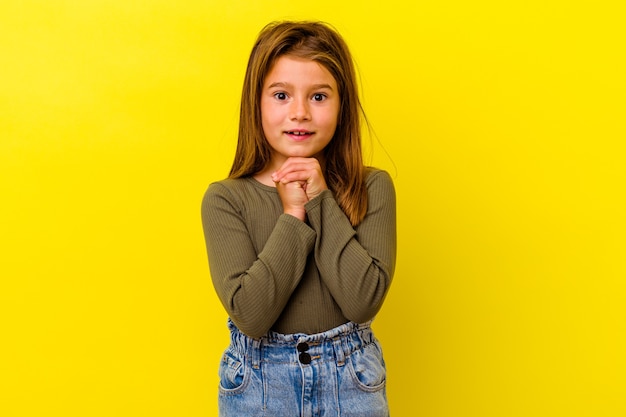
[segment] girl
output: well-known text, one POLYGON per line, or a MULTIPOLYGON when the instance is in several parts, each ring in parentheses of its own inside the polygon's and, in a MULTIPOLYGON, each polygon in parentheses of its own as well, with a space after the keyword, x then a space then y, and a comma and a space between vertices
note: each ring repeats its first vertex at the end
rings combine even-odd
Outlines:
POLYGON ((265 27, 259 35, 250 56, 244 82, 240 113, 239 138, 235 157, 228 179, 211 184, 203 198, 202 217, 212 280, 219 297, 228 314, 231 342, 220 363, 219 416, 389 416, 385 388, 385 366, 379 344, 369 325, 381 306, 393 278, 396 250, 395 190, 387 172, 363 166, 360 135, 361 111, 352 59, 346 44, 336 31, 319 22, 280 22, 265 27))

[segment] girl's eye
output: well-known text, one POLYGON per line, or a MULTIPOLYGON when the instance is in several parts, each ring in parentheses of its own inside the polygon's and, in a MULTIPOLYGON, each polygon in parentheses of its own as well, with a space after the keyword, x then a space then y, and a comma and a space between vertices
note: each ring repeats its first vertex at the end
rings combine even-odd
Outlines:
POLYGON ((313 95, 313 100, 316 101, 322 101, 326 99, 326 95, 325 95, 321 93, 317 93, 313 95))
POLYGON ((286 93, 282 92, 279 92, 274 94, 275 98, 277 98, 279 100, 286 100, 287 96, 286 93))

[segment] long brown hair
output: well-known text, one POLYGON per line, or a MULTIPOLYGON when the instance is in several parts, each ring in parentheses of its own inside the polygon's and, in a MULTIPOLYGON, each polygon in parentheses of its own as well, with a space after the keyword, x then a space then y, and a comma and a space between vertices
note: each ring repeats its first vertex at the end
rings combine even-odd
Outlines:
POLYGON ((364 115, 359 98, 354 65, 347 45, 341 36, 327 24, 320 22, 287 22, 272 22, 261 31, 253 48, 249 59, 244 82, 241 103, 238 142, 235 157, 229 175, 230 179, 253 175, 263 170, 271 160, 271 148, 264 134, 261 120, 260 99, 263 85, 266 77, 275 62, 280 56, 287 55, 313 60, 324 66, 334 77, 339 90, 340 104, 337 126, 334 136, 324 150, 325 164, 323 169, 325 178, 339 205, 347 216, 354 227, 363 220, 367 210, 367 192, 364 179, 364 169, 361 146, 361 115, 364 115))

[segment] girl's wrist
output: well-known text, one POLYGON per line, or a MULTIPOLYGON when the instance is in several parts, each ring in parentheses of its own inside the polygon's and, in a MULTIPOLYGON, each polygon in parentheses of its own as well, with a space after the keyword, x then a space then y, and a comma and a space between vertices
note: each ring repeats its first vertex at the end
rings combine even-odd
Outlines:
POLYGON ((302 209, 303 210, 295 209, 285 209, 283 214, 287 214, 297 218, 298 219, 302 221, 305 221, 306 217, 306 210, 302 209))

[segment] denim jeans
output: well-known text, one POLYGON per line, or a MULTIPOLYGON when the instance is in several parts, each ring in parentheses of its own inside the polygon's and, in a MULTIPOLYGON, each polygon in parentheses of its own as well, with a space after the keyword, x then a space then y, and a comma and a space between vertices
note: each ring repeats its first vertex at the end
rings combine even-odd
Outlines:
POLYGON ((300 334, 285 335, 272 332, 259 339, 253 339, 241 333, 229 318, 228 324, 231 334, 231 343, 224 353, 219 368, 220 383, 219 390, 219 416, 224 417, 297 417, 385 417, 389 416, 385 387, 386 381, 386 370, 379 342, 374 336, 369 323, 362 324, 348 323, 322 333, 312 335, 300 334))

